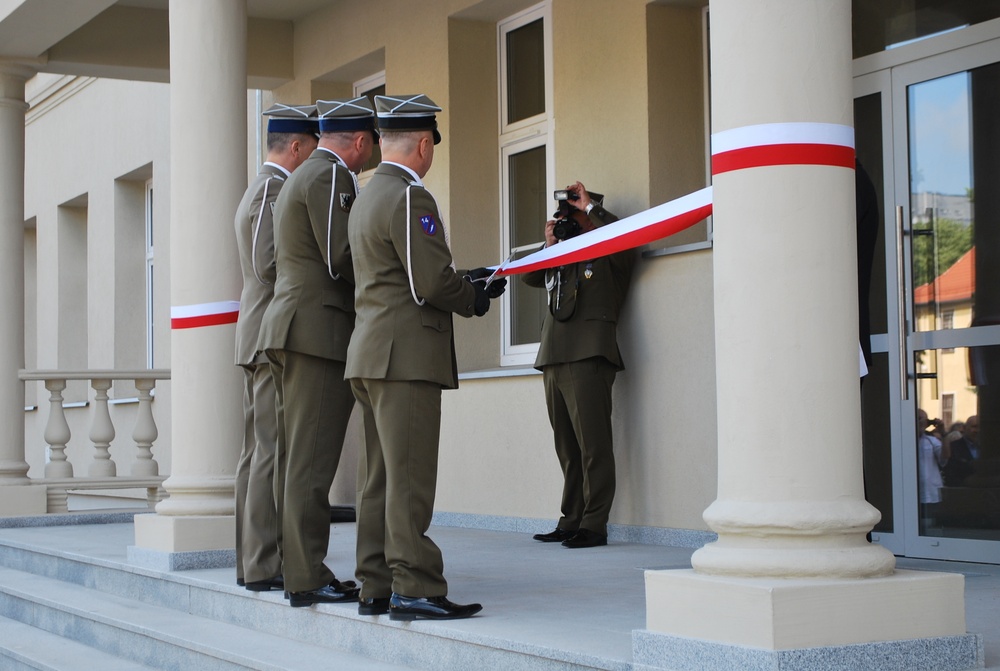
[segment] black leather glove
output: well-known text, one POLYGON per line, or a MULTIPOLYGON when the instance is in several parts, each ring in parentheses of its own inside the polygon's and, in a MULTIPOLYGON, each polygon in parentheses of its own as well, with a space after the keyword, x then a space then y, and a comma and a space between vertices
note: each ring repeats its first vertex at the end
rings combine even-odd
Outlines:
POLYGON ((476 316, 484 316, 489 309, 490 301, 485 281, 472 281, 467 274, 465 279, 470 282, 475 291, 474 312, 476 316))
POLYGON ((490 299, 494 299, 497 298, 503 294, 507 285, 507 280, 504 276, 500 278, 496 278, 491 282, 487 288, 487 293, 490 299))
POLYGON ((484 280, 492 274, 492 272, 489 268, 481 267, 467 271, 466 276, 470 281, 484 280))

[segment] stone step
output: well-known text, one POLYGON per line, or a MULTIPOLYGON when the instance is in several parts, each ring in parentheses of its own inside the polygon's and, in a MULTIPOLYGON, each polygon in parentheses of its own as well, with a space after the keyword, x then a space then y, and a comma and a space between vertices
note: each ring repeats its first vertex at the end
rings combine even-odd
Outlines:
MULTIPOLYGON (((393 622, 387 616, 369 617, 358 615, 355 604, 333 604, 291 609, 280 592, 253 593, 228 582, 218 582, 218 569, 169 572, 146 569, 118 561, 65 552, 51 548, 6 541, 0 544, 0 565, 129 599, 138 610, 148 607, 178 610, 202 618, 207 628, 229 626, 277 637, 288 651, 307 644, 358 655, 363 659, 378 660, 395 668, 419 668, 440 671, 467 671, 471 669, 542 669, 549 671, 588 669, 625 671, 631 667, 629 661, 609 658, 562 645, 538 645, 495 634, 498 628, 479 626, 477 620, 393 622)), ((519 626, 507 616, 497 622, 500 630, 519 626)), ((306 668, 334 668, 324 665, 306 668)))
MULTIPOLYGON (((235 671, 245 669, 265 671, 341 668, 363 671, 388 671, 407 667, 377 661, 348 651, 288 639, 262 630, 251 629, 166 607, 158 606, 75 584, 8 568, 0 568, 0 616, 72 641, 128 662, 163 670, 235 671)), ((86 665, 75 668, 104 668, 86 665)), ((9 649, 10 643, 0 643, 9 649)))
POLYGON ((6 671, 79 671, 83 669, 106 671, 154 671, 154 667, 147 666, 119 658, 69 639, 5 617, 0 617, 0 667, 6 671))

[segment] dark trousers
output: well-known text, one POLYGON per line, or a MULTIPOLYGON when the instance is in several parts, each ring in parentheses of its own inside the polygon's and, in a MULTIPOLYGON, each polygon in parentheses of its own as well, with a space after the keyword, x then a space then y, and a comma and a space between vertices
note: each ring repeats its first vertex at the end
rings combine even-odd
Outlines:
POLYGON ((543 380, 550 422, 554 435, 555 448, 564 477, 559 528, 570 530, 581 528, 603 534, 607 534, 607 524, 616 488, 616 480, 611 419, 612 407, 612 388, 617 371, 614 366, 603 358, 590 358, 583 361, 543 366, 543 380))
POLYGON ((285 350, 268 350, 268 356, 275 385, 278 426, 278 446, 275 469, 276 500, 282 501, 282 553, 285 588, 289 591, 298 592, 317 589, 332 582, 334 575, 324 563, 328 550, 330 531, 329 492, 337 470, 354 401, 349 385, 344 379, 345 363, 285 350))
POLYGON ((431 522, 436 486, 442 390, 438 384, 420 381, 398 381, 354 379, 351 384, 363 416, 366 447, 359 459, 357 518, 357 576, 362 585, 362 597, 388 597, 392 592, 414 598, 447 595, 447 584, 443 576, 443 559, 439 548, 426 534, 431 522))
POLYGON ((269 366, 261 355, 258 361, 242 367, 245 375, 244 402, 244 446, 238 463, 236 483, 236 531, 237 577, 253 582, 268 579, 281 574, 280 541, 280 526, 274 494, 274 462, 277 445, 277 431, 274 387, 269 366))

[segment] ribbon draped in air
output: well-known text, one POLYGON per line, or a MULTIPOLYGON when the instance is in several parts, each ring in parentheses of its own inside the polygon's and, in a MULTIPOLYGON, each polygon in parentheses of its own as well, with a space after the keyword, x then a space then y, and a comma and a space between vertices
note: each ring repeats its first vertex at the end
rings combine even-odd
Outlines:
MULTIPOLYGON (((779 165, 822 165, 854 169, 854 129, 849 126, 820 123, 776 123, 743 127, 717 133, 712 136, 712 175, 716 175, 736 170, 779 165)), ((688 228, 712 214, 712 186, 700 190, 545 248, 517 260, 504 262, 496 271, 496 275, 510 275, 545 269, 603 256, 648 244, 688 228)))

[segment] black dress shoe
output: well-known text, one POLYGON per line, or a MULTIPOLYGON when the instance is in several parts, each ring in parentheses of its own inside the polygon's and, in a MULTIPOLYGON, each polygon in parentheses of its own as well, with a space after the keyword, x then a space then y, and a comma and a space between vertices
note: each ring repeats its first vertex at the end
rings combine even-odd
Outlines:
POLYGON ((388 613, 390 608, 390 598, 386 597, 364 597, 359 599, 358 611, 359 615, 367 615, 369 616, 380 615, 388 613))
POLYGON ((533 537, 534 540, 548 543, 551 542, 562 542, 576 535, 578 530, 569 530, 557 528, 551 532, 544 534, 535 534, 533 537))
POLYGON ((584 528, 582 528, 573 536, 563 541, 562 546, 573 549, 594 547, 607 545, 607 536, 584 528))
POLYGON ((319 603, 335 603, 356 602, 360 591, 356 588, 350 589, 344 591, 338 590, 328 585, 317 589, 300 592, 289 592, 289 602, 292 607, 304 607, 319 603))
POLYGON ((244 578, 237 578, 236 582, 238 586, 243 587, 245 586, 245 582, 244 578))
POLYGON ((334 577, 329 584, 330 586, 339 591, 345 591, 358 588, 357 584, 354 580, 340 581, 334 577))
POLYGON ((445 596, 431 597, 407 597, 393 593, 389 602, 389 612, 390 620, 403 621, 410 621, 420 618, 439 620, 468 618, 482 610, 482 605, 477 603, 464 605, 452 603, 445 596))
MULTIPOLYGON (((352 590, 358 590, 357 584, 352 580, 348 580, 342 582, 334 578, 329 584, 335 591, 344 592, 352 590)), ((284 591, 284 600, 290 600, 290 594, 288 591, 284 591)))
POLYGON ((284 585, 283 576, 279 575, 271 578, 259 581, 250 581, 245 583, 246 590, 257 591, 284 590, 284 585))

